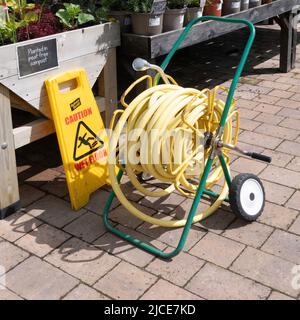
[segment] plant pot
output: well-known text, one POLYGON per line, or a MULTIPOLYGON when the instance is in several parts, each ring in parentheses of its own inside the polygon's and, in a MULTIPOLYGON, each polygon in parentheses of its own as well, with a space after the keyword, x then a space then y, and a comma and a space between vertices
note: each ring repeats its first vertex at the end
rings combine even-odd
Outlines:
POLYGON ((207 16, 221 16, 222 14, 222 10, 223 0, 207 0, 204 10, 204 15, 207 16))
POLYGON ((223 6, 222 9, 222 15, 227 15, 240 12, 241 8, 241 0, 224 0, 223 6))
POLYGON ((183 28, 184 18, 186 10, 185 8, 182 9, 169 9, 165 11, 164 16, 163 27, 163 31, 166 32, 183 28))
POLYGON ((191 21, 194 19, 196 19, 203 16, 203 12, 206 0, 201 0, 200 5, 201 6, 197 7, 187 8, 185 16, 185 20, 184 24, 186 25, 191 21))
POLYGON ((159 34, 162 32, 163 24, 163 14, 153 15, 149 13, 133 13, 131 14, 132 24, 132 30, 134 34, 141 35, 151 36, 159 34))
POLYGON ((249 8, 253 8, 261 5, 262 4, 262 0, 249 0, 249 8))
POLYGON ((116 20, 120 23, 120 26, 121 32, 127 33, 131 32, 131 16, 129 12, 123 11, 110 11, 108 16, 116 20))
POLYGON ((248 10, 249 8, 249 0, 241 0, 241 11, 248 10))

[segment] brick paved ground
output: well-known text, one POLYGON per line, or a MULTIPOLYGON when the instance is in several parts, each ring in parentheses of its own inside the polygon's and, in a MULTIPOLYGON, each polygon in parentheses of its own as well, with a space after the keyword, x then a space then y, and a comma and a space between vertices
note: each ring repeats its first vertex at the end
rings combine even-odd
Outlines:
MULTIPOLYGON (((288 74, 278 73, 278 47, 279 33, 276 27, 260 27, 255 46, 245 73, 239 85, 237 94, 241 120, 240 146, 273 156, 273 163, 269 165, 233 155, 232 169, 234 174, 241 172, 252 172, 259 175, 264 182, 268 201, 263 215, 258 222, 247 224, 235 218, 226 205, 213 216, 192 228, 185 251, 171 261, 163 261, 135 248, 106 232, 101 221, 101 213, 109 191, 103 190, 96 193, 85 208, 77 212, 71 211, 55 138, 51 137, 17 151, 21 198, 23 209, 0 223, 0 264, 6 268, 6 288, 0 288, 0 299, 217 299, 299 299, 300 289, 292 288, 293 268, 300 263, 300 49, 297 56, 297 68, 288 74)), ((224 83, 228 85, 240 51, 239 43, 245 39, 245 33, 240 31, 214 42, 182 51, 172 65, 174 74, 179 83, 200 88, 224 83)), ((111 218, 121 230, 136 229, 130 232, 162 249, 169 250, 177 244, 181 230, 168 230, 152 227, 130 216, 116 201, 113 206, 111 218)), ((180 214, 189 209, 192 202, 176 194, 162 201, 145 199, 127 184, 128 197, 149 214, 154 215, 161 211, 180 214)))

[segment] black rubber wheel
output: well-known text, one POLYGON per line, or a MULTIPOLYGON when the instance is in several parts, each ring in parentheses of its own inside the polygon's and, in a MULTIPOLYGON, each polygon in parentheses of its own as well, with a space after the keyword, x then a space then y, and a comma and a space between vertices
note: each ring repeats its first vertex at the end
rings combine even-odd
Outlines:
POLYGON ((260 179, 256 175, 250 174, 239 174, 234 178, 230 187, 229 194, 229 200, 231 208, 234 214, 238 217, 250 222, 255 221, 262 213, 264 209, 265 203, 265 193, 263 185, 260 179))

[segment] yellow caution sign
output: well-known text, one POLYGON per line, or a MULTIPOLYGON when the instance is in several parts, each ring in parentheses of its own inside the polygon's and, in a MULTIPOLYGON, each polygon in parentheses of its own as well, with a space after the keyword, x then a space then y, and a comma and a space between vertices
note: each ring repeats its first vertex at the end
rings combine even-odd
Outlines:
POLYGON ((109 182, 107 165, 108 155, 108 139, 100 113, 92 91, 89 84, 86 73, 83 69, 69 71, 51 78, 46 81, 46 86, 58 139, 69 191, 72 207, 77 210, 87 204, 89 200, 90 194, 109 182), (62 88, 71 83, 73 84, 72 88, 68 91, 61 91, 62 88))

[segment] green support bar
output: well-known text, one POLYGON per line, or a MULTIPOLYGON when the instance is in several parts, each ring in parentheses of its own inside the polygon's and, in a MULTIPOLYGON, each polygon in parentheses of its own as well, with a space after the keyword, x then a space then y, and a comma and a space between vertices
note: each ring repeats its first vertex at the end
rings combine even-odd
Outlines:
MULTIPOLYGON (((119 230, 112 226, 109 220, 109 210, 115 195, 112 191, 103 211, 103 218, 104 224, 109 231, 121 238, 146 251, 165 259, 170 259, 177 255, 183 248, 185 244, 195 216, 200 201, 204 193, 210 196, 219 196, 215 193, 205 189, 206 182, 212 166, 215 155, 215 151, 213 147, 208 159, 202 176, 191 208, 187 220, 177 247, 171 252, 167 253, 149 244, 145 243, 134 237, 119 230)), ((230 87, 224 110, 222 116, 219 127, 217 131, 221 138, 222 134, 230 108, 236 87, 246 62, 255 37, 255 27, 251 22, 240 19, 226 18, 210 16, 205 16, 192 20, 184 30, 163 62, 161 66, 164 71, 177 50, 194 24, 204 20, 211 20, 229 23, 234 23, 243 24, 249 28, 250 34, 239 64, 230 87)), ((221 154, 219 158, 227 184, 230 186, 231 180, 227 165, 223 155, 221 154)), ((124 172, 120 170, 118 176, 119 183, 124 172)))

